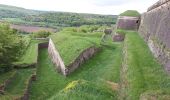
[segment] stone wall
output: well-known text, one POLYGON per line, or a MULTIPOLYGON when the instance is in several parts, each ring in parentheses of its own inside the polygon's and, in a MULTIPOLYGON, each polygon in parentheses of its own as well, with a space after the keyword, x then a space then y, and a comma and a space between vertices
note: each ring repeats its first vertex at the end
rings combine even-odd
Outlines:
POLYGON ((66 72, 67 75, 74 71, 82 64, 86 61, 88 60, 100 50, 101 49, 99 49, 95 47, 91 47, 89 48, 88 48, 81 53, 74 61, 74 62, 67 66, 67 74, 66 72))
POLYGON ((53 63, 56 67, 56 68, 58 71, 59 72, 60 72, 64 75, 66 75, 66 70, 67 70, 61 57, 59 53, 55 47, 55 46, 52 40, 50 38, 49 43, 48 50, 49 56, 50 56, 53 63))
POLYGON ((149 6, 148 11, 150 11, 164 4, 165 4, 170 1, 170 0, 160 0, 154 4, 150 7, 149 6))
POLYGON ((87 60, 91 58, 98 50, 99 52, 99 49, 95 47, 92 47, 88 48, 81 53, 70 65, 66 66, 65 65, 59 53, 55 47, 55 46, 52 40, 50 38, 49 43, 48 50, 49 56, 50 56, 52 61, 56 68, 59 73, 60 71, 63 75, 67 76, 68 75, 75 70, 82 64, 87 60))
POLYGON ((140 34, 148 44, 149 47, 156 58, 165 66, 166 70, 170 72, 170 0, 161 0, 159 1, 148 9, 148 12, 144 13, 141 17, 141 23, 138 31, 139 31, 140 34))
POLYGON ((119 16, 117 22, 117 29, 121 29, 132 30, 138 30, 138 29, 140 22, 139 20, 141 19, 138 17, 131 17, 123 16, 119 16))

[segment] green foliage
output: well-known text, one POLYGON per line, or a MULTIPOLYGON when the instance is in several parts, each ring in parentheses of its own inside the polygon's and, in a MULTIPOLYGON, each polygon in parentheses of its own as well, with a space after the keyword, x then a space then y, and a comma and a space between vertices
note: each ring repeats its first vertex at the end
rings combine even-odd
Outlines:
POLYGON ((34 38, 47 38, 50 34, 51 36, 51 32, 43 30, 41 30, 41 31, 33 33, 32 36, 34 38))
POLYGON ((101 27, 98 25, 84 25, 78 28, 79 33, 80 32, 87 33, 88 32, 89 33, 90 32, 91 33, 96 31, 101 27))
POLYGON ((25 9, 11 6, 1 5, 0 6, 0 18, 2 18, 2 20, 9 21, 10 23, 19 24, 33 25, 49 27, 54 27, 52 28, 61 27, 69 27, 73 26, 90 25, 108 25, 115 24, 117 16, 111 15, 106 15, 88 14, 81 14, 75 13, 57 12, 39 11, 25 9))
POLYGON ((12 62, 16 61, 19 56, 22 52, 22 50, 24 46, 24 43, 23 45, 22 40, 23 42, 22 37, 19 36, 16 31, 13 30, 9 28, 9 26, 4 24, 0 24, 0 63, 1 61, 0 65, 0 69, 9 69, 7 68, 11 67, 12 62))
POLYGON ((126 16, 135 17, 139 17, 140 15, 140 13, 138 11, 134 10, 128 10, 120 14, 120 16, 126 16))
POLYGON ((13 6, 11 6, 0 4, 0 18, 16 18, 20 17, 18 18, 23 17, 30 15, 34 15, 41 12, 37 11, 31 10, 28 10, 26 9, 13 6))

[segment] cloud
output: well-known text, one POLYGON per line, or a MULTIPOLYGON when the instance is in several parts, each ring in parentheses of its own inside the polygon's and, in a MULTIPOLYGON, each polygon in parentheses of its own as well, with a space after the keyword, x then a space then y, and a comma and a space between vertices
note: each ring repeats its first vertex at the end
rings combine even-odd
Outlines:
POLYGON ((94 5, 101 6, 115 6, 124 4, 128 2, 131 2, 133 0, 127 0, 129 1, 125 0, 96 0, 92 1, 94 5))
POLYGON ((150 6, 158 0, 0 0, 0 4, 3 4, 17 6, 29 9, 52 11, 61 11, 70 12, 87 13, 105 14, 111 14, 116 15, 114 14, 119 14, 124 11, 127 10, 132 9, 137 10, 142 13, 143 12, 145 12, 149 6, 150 6))

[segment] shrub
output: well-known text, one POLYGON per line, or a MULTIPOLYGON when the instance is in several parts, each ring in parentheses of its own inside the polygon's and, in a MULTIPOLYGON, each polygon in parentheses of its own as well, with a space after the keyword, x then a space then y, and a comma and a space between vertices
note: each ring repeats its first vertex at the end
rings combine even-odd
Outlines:
POLYGON ((48 31, 42 30, 41 31, 33 33, 32 36, 33 34, 33 38, 46 38, 50 35, 52 34, 48 31))
POLYGON ((9 25, 4 24, 0 24, 0 70, 2 71, 4 69, 6 70, 11 68, 11 66, 12 62, 16 61, 21 53, 23 48, 22 37, 17 34, 17 31, 14 30, 9 28, 9 25))

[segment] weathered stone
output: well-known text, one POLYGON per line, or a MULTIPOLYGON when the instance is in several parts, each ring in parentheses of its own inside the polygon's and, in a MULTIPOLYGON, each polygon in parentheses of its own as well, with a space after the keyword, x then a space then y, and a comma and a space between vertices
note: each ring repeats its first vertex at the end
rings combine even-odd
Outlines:
POLYGON ((125 35, 121 34, 115 34, 113 37, 113 41, 115 42, 119 42, 124 41, 125 35))
POLYGON ((154 55, 162 64, 166 66, 166 69, 170 67, 170 64, 168 63, 170 60, 170 51, 169 53, 170 47, 170 0, 161 0, 159 1, 148 9, 148 12, 144 13, 141 17, 141 22, 138 32, 139 30, 140 35, 144 38, 144 40, 148 43, 149 47, 154 55))
POLYGON ((68 70, 67 75, 71 73, 77 69, 79 66, 80 68, 80 65, 84 63, 84 62, 88 60, 99 51, 99 48, 93 47, 89 47, 91 48, 88 48, 82 52, 79 56, 80 57, 77 57, 75 61, 69 65, 67 66, 68 70))
POLYGON ((56 67, 56 69, 64 75, 66 76, 66 70, 67 70, 61 57, 59 53, 55 47, 55 46, 52 40, 50 38, 49 43, 48 52, 50 56, 52 61, 56 67))
POLYGON ((155 3, 155 4, 148 8, 148 11, 150 11, 156 8, 161 6, 161 5, 165 4, 170 1, 170 0, 159 0, 159 1, 155 3))
POLYGON ((132 30, 138 30, 138 29, 140 22, 140 18, 138 17, 133 17, 123 16, 119 16, 117 22, 117 29, 121 29, 132 30))

